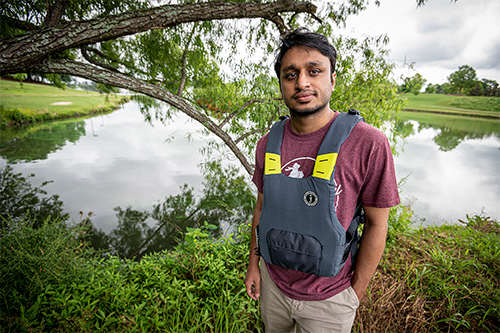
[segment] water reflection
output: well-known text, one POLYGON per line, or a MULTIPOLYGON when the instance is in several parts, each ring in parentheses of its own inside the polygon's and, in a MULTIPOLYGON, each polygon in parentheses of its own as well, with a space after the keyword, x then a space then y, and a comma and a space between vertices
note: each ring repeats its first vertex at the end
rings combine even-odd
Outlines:
MULTIPOLYGON (((232 226, 248 222, 252 214, 255 196, 250 187, 246 178, 239 174, 237 169, 231 166, 223 168, 218 163, 210 163, 206 167, 206 174, 202 193, 197 195, 192 187, 185 184, 179 194, 169 196, 152 207, 151 211, 142 211, 129 207, 123 208, 119 206, 114 208, 117 220, 116 227, 107 233, 93 224, 93 212, 80 213, 80 222, 89 226, 88 239, 95 249, 122 257, 139 259, 146 254, 153 252, 172 249, 179 241, 187 228, 207 224, 214 226, 211 231, 215 238, 232 226)), ((61 210, 63 204, 57 195, 50 196, 40 187, 32 186, 26 177, 19 173, 14 173, 12 167, 8 165, 0 171, 0 231, 5 232, 14 228, 21 219, 33 220, 33 228, 37 228, 49 217, 65 223, 69 216, 61 210)))
POLYGON ((148 253, 173 248, 187 228, 207 224, 215 226, 212 232, 215 237, 228 230, 229 226, 234 226, 249 220, 252 214, 255 196, 244 176, 238 175, 238 170, 233 167, 221 168, 219 164, 212 163, 210 172, 206 174, 202 195, 196 196, 192 188, 185 184, 180 194, 169 196, 162 202, 154 205, 152 211, 141 211, 135 210, 131 207, 124 208, 116 207, 115 210, 118 221, 117 227, 107 234, 95 228, 92 231, 91 241, 95 248, 107 249, 111 248, 115 254, 128 258, 132 257, 139 258, 148 253), (147 219, 151 219, 156 222, 153 227, 148 226, 147 219))
POLYGON ((7 231, 15 227, 18 222, 28 216, 32 221, 33 227, 37 228, 49 217, 59 220, 63 222, 67 220, 68 214, 63 212, 63 204, 58 195, 49 196, 44 188, 50 181, 43 182, 39 187, 33 187, 29 181, 35 175, 31 174, 26 176, 20 173, 15 173, 12 167, 8 165, 0 170, 0 230, 7 231), (10 220, 10 224, 6 223, 10 220))
POLYGON ((67 121, 47 123, 15 129, 2 130, 0 137, 0 155, 10 163, 24 163, 37 160, 42 160, 47 159, 49 154, 61 149, 69 143, 76 143, 80 138, 86 134, 85 125, 85 121, 72 121, 67 121))
MULTIPOLYGON (((11 164, 15 171, 25 174, 36 174, 29 180, 35 187, 47 180, 54 180, 44 188, 50 194, 58 194, 63 202, 65 211, 71 214, 71 219, 78 220, 80 211, 95 213, 92 220, 98 228, 108 232, 115 228, 117 222, 116 213, 112 208, 119 206, 126 207, 131 206, 140 211, 150 209, 152 205, 166 196, 178 193, 179 187, 187 183, 198 191, 203 179, 198 166, 202 159, 198 150, 205 145, 204 138, 195 132, 202 127, 181 114, 176 115, 167 127, 160 121, 152 119, 150 124, 145 121, 138 104, 134 102, 125 104, 121 109, 109 114, 92 118, 40 124, 27 128, 17 130, 1 131, 0 167, 11 164)), ((148 220, 153 225, 154 221, 148 220)))
POLYGON ((417 222, 423 220, 425 225, 446 222, 455 222, 459 219, 465 219, 466 214, 483 214, 498 219, 500 215, 500 159, 500 122, 461 117, 461 118, 438 115, 426 115, 412 113, 403 115, 404 121, 396 125, 405 138, 406 142, 401 154, 395 158, 398 179, 410 175, 407 182, 402 188, 404 203, 412 203, 417 222))
POLYGON ((440 150, 445 152, 453 150, 462 142, 466 140, 480 140, 494 136, 500 139, 500 121, 496 120, 471 118, 472 117, 462 117, 434 114, 403 112, 401 115, 401 121, 396 123, 396 127, 404 139, 425 129, 436 129, 439 133, 432 140, 438 145, 440 150))

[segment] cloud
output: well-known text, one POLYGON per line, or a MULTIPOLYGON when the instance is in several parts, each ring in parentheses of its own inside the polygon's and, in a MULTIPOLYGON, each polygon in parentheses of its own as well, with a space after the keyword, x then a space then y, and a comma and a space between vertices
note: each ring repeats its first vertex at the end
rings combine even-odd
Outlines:
POLYGON ((465 25, 465 17, 467 16, 462 13, 449 13, 449 8, 441 6, 429 6, 429 8, 422 8, 415 14, 416 22, 415 20, 416 29, 416 33, 426 35, 434 35, 453 34, 463 29, 465 25))
POLYGON ((443 38, 424 38, 406 48, 397 49, 394 54, 400 59, 403 52, 406 57, 408 62, 415 62, 418 64, 439 62, 452 60, 457 58, 463 50, 463 45, 443 38))
MULTIPOLYGON (((447 76, 461 65, 469 65, 476 69, 479 77, 493 79, 500 82, 500 33, 498 17, 500 17, 500 1, 482 0, 449 2, 449 0, 432 0, 427 2, 425 6, 416 9, 415 1, 383 0, 379 8, 371 4, 367 10, 349 19, 347 32, 358 36, 387 34, 390 39, 389 47, 390 51, 390 57, 399 66, 403 66, 403 62, 415 64, 415 69, 431 82, 445 82, 447 76)), ((414 75, 414 72, 403 75, 414 75)))
POLYGON ((480 59, 473 62, 471 66, 477 69, 495 69, 500 70, 500 41, 496 41, 491 47, 487 48, 480 59))

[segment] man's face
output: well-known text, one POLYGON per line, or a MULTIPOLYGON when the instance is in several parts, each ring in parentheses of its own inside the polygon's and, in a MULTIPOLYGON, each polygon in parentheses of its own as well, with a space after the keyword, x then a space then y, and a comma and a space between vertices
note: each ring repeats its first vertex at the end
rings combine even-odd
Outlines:
POLYGON ((296 46, 287 51, 283 57, 281 62, 280 77, 280 87, 283 99, 292 114, 298 116, 306 116, 311 115, 329 108, 329 103, 335 84, 335 73, 331 75, 331 68, 330 59, 320 53, 317 49, 300 46, 296 46))

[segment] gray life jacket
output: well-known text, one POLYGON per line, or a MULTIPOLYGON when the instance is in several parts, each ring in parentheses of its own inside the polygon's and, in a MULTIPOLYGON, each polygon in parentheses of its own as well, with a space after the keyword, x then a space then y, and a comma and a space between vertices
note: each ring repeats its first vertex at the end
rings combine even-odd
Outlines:
POLYGON ((347 232, 338 220, 334 207, 336 193, 334 178, 335 163, 341 146, 357 123, 364 120, 356 110, 349 109, 348 113, 339 114, 330 127, 318 151, 312 175, 305 178, 290 178, 281 173, 281 148, 285 120, 276 122, 270 131, 266 148, 263 196, 263 206, 257 231, 258 252, 267 263, 324 277, 332 277, 338 274, 345 263, 350 252, 354 264, 359 239, 358 228, 364 217, 360 203, 356 206, 356 211, 347 232))

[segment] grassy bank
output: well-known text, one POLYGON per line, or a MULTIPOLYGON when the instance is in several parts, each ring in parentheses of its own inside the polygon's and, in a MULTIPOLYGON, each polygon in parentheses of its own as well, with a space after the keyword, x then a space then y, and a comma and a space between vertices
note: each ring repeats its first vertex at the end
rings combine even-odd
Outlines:
MULTIPOLYGON (((84 245, 82 237, 84 229, 66 229, 49 222, 34 231, 25 220, 16 230, 1 236, 0 265, 2 284, 0 324, 4 331, 21 332, 87 332, 94 331, 117 332, 263 332, 258 305, 246 296, 243 283, 248 253, 249 225, 240 225, 238 237, 227 236, 214 240, 210 237, 208 228, 190 229, 184 236, 184 243, 173 251, 165 251, 149 255, 137 262, 110 257, 106 259, 96 258, 84 245)), ((495 332, 499 330, 500 277, 500 229, 498 223, 483 217, 471 217, 462 225, 410 229, 407 219, 408 213, 392 214, 387 248, 383 260, 359 309, 354 332, 495 332)))
POLYGON ((405 97, 408 98, 409 103, 405 110, 410 111, 415 111, 450 114, 464 116, 471 116, 491 118, 500 119, 500 98, 479 96, 458 96, 438 94, 421 94, 417 95, 409 94, 405 94, 405 97))
POLYGON ((22 88, 19 82, 7 80, 0 80, 0 125, 5 127, 21 125, 27 123, 81 116, 98 113, 107 112, 115 109, 122 103, 128 100, 128 97, 113 95, 103 95, 98 93, 92 92, 81 91, 68 88, 64 90, 48 85, 27 83, 23 83, 22 88))
POLYGON ((399 119, 402 121, 415 120, 419 122, 421 126, 426 126, 451 129, 456 132, 475 133, 475 135, 495 135, 500 136, 500 121, 488 118, 483 118, 475 117, 472 122, 470 117, 459 116, 447 114, 438 114, 426 112, 411 112, 403 111, 398 114, 399 119))
POLYGON ((372 281, 368 296, 364 298, 356 320, 356 332, 499 332, 500 328, 500 224, 486 217, 474 216, 469 218, 460 225, 448 225, 394 231, 386 253, 372 281))

